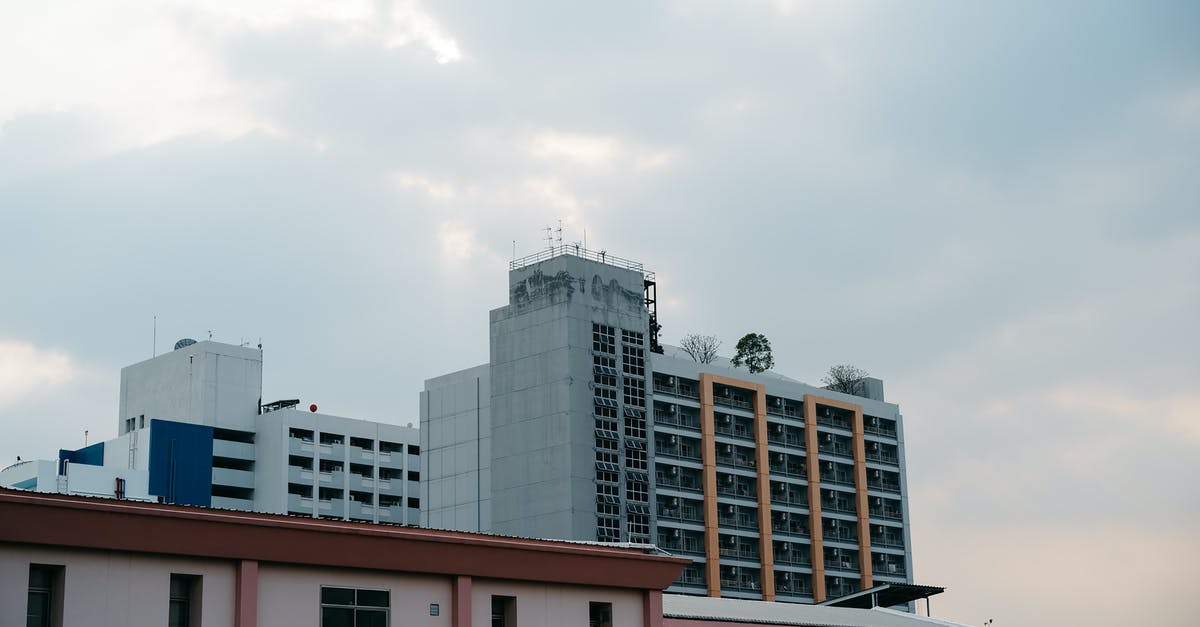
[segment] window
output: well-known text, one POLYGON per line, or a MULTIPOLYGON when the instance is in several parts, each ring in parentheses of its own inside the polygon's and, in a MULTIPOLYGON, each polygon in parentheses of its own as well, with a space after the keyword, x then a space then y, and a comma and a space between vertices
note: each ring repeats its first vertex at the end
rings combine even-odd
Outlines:
POLYGON ((589 627, 612 627, 612 603, 592 602, 589 605, 589 627))
POLYGON ((636 379, 626 378, 624 388, 624 400, 625 404, 640 407, 644 407, 645 403, 645 384, 643 379, 636 379))
POLYGON ((327 587, 321 587, 321 627, 387 627, 390 602, 390 592, 386 590, 373 590, 327 587))
POLYGON ((170 574, 168 627, 184 627, 200 625, 199 576, 177 574, 170 574))
POLYGON ((27 613, 26 626, 31 627, 49 627, 61 625, 62 615, 62 606, 61 587, 63 567, 47 565, 31 564, 29 570, 27 613))
POLYGON ((615 329, 610 326, 602 325, 593 323, 593 350, 602 353, 615 354, 615 329))
POLYGON ((642 345, 644 340, 644 335, 640 332, 631 331, 622 329, 622 339, 624 343, 631 344, 642 345))
POLYGON ((492 627, 513 627, 517 625, 516 606, 516 601, 515 597, 505 596, 491 596, 491 607, 492 627))
POLYGON ((645 362, 644 357, 644 350, 639 347, 625 345, 622 347, 623 359, 623 369, 625 374, 640 377, 644 377, 645 371, 644 366, 645 362))

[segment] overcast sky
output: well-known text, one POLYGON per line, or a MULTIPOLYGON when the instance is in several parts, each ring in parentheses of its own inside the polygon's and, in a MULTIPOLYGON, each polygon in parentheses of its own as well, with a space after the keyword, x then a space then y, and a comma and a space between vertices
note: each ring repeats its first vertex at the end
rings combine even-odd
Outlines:
POLYGON ((854 363, 880 378, 905 415, 916 582, 949 587, 932 602, 935 616, 994 625, 1191 625, 1200 522, 1200 4, 1147 2, 661 2, 464 2, 273 0, 166 2, 0 2, 0 461, 43 456, 116 435, 119 368, 151 356, 154 315, 160 353, 181 336, 263 344, 266 400, 298 397, 336 415, 416 424, 423 379, 487 361, 487 311, 506 302, 508 259, 544 247, 542 227, 563 220, 563 239, 639 261, 657 273, 665 342, 692 331, 718 335, 729 349, 747 331, 771 338, 779 372, 816 384, 831 363, 854 363))

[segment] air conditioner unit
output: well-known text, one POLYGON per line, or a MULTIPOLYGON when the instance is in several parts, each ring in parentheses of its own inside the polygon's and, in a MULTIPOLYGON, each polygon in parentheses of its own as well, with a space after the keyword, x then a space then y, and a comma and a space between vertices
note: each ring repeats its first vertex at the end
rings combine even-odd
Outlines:
POLYGON ((676 383, 676 378, 672 376, 667 378, 667 385, 670 386, 674 386, 676 383))
POLYGON ((673 435, 670 435, 668 440, 671 445, 672 443, 672 445, 677 443, 677 436, 673 435))
POLYGON ((737 541, 736 537, 734 536, 728 536, 727 544, 734 545, 736 545, 737 541))
POLYGON ((835 498, 836 494, 834 490, 831 489, 827 491, 827 497, 831 499, 835 498))
POLYGON ((725 478, 725 483, 730 484, 734 483, 734 479, 733 475, 726 475, 725 478))
POLYGON ((673 529, 672 532, 672 537, 676 538, 680 537, 681 531, 678 529, 673 529))
POLYGON ((873 478, 879 479, 881 476, 881 471, 879 470, 874 470, 873 473, 873 478))
POLYGON ((830 444, 833 440, 833 436, 834 435, 826 433, 828 434, 825 434, 825 441, 830 444))
POLYGON ((776 455, 776 460, 781 463, 785 461, 785 457, 783 453, 780 453, 776 455))
POLYGON ((722 416, 722 423, 727 425, 731 423, 732 419, 731 415, 726 414, 722 416))
POLYGON ((882 506, 883 504, 883 499, 879 497, 875 497, 875 505, 878 506, 882 506))
POLYGON ((776 433, 780 434, 784 433, 785 427, 784 429, 784 425, 776 425, 775 428, 776 433))
POLYGON ((784 581, 790 581, 791 579, 791 574, 787 572, 784 572, 782 577, 784 581))
POLYGON ((736 508, 732 505, 727 505, 726 508, 726 512, 730 514, 734 513, 735 509, 736 508))
POLYGON ((827 519, 829 523, 829 527, 834 528, 838 527, 838 519, 827 519))
POLYGON ((773 402, 774 406, 777 407, 782 407, 783 405, 783 399, 779 397, 776 397, 773 402))
POLYGON ((788 512, 781 512, 779 515, 779 520, 785 522, 789 520, 789 516, 788 512))
POLYGON ((668 407, 668 412, 669 414, 673 414, 677 413, 678 406, 674 404, 670 404, 668 407))
POLYGON ((678 467, 671 466, 670 470, 670 474, 674 476, 674 475, 678 475, 678 467))
POLYGON ((880 448, 880 446, 878 442, 872 442, 872 450, 877 452, 880 448))
POLYGON ((834 463, 832 462, 827 462, 825 467, 829 470, 833 470, 834 468, 834 463))
POLYGON ((879 424, 879 419, 875 417, 871 417, 871 425, 877 427, 879 424))
POLYGON ((877 531, 879 534, 883 534, 884 532, 884 527, 880 525, 881 526, 877 526, 877 531))
POLYGON ((673 507, 677 507, 679 504, 679 499, 676 497, 672 497, 670 500, 670 506, 673 507))
POLYGON ((728 454, 732 453, 732 449, 733 449, 732 445, 727 444, 723 446, 723 453, 724 451, 727 455, 728 454))

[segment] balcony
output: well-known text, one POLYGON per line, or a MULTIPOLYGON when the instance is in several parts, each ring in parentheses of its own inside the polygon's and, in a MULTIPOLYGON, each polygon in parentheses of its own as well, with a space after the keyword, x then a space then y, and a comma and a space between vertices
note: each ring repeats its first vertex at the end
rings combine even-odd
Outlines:
POLYGON ((253 511, 253 501, 248 499, 242 499, 229 497, 211 496, 211 507, 221 509, 226 509, 248 511, 253 511))
POLYGON ((317 444, 318 454, 322 460, 336 460, 340 461, 345 459, 345 446, 340 443, 335 444, 317 444))
POLYGON ((344 485, 344 473, 341 471, 332 471, 330 472, 318 472, 318 478, 319 484, 323 486, 340 487, 344 485))
POLYGON ((672 520, 682 522, 702 525, 704 521, 699 508, 688 505, 673 507, 660 504, 657 511, 659 520, 672 520))
POLYGON ((699 400, 698 388, 694 385, 684 382, 678 382, 674 385, 670 385, 656 378, 654 382, 653 387, 655 393, 663 393, 699 400))
POLYGON ((781 534, 807 538, 809 534, 807 526, 804 522, 796 520, 793 517, 786 521, 772 520, 772 530, 773 534, 781 534))
MULTIPOLYGON (((311 457, 315 451, 315 446, 311 439, 304 439, 292 437, 289 440, 289 453, 292 454, 311 457)), ((216 450, 214 440, 214 455, 216 450)))
POLYGON ((877 480, 868 480, 868 489, 879 490, 898 494, 901 492, 899 482, 877 480))
POLYGON ((349 479, 349 490, 370 492, 375 490, 376 481, 373 478, 352 472, 348 475, 349 479))
POLYGON ((698 492, 702 491, 701 482, 700 478, 692 475, 682 474, 672 475, 668 473, 659 473, 656 477, 657 487, 662 488, 672 488, 684 491, 689 491, 698 492))
POLYGON ((255 446, 251 443, 214 439, 213 442, 213 456, 237 459, 250 460, 255 460, 255 446))
POLYGON ((254 488, 254 473, 250 471, 214 467, 212 470, 212 483, 216 485, 230 486, 242 488, 254 488))
POLYGON ((868 450, 866 453, 867 460, 879 463, 894 465, 899 465, 898 455, 893 452, 878 451, 874 452, 868 450))
POLYGON ((807 568, 811 567, 811 559, 809 553, 809 547, 806 545, 796 545, 792 548, 787 550, 781 548, 777 548, 774 553, 774 563, 807 568))
MULTIPOLYGON (((823 533, 823 539, 828 542, 839 542, 853 544, 857 544, 857 534, 852 531, 848 526, 840 526, 835 528, 826 528, 823 533)), ((845 523, 849 525, 854 523, 845 523)))
POLYGON ((349 518, 359 520, 363 520, 374 521, 376 509, 373 505, 362 503, 355 501, 349 501, 349 518))
MULTIPOLYGON (((391 506, 381 506, 377 508, 379 522, 383 522, 397 524, 405 524, 404 508, 398 505, 391 506)), ((413 520, 413 525, 417 522, 413 520)))
POLYGON ((302 496, 303 495, 288 493, 288 512, 309 515, 313 514, 313 498, 302 496))
POLYGON ((305 484, 312 484, 314 477, 314 472, 310 469, 305 469, 301 467, 288 465, 288 483, 305 484))
POLYGON ((718 395, 715 395, 713 400, 715 404, 751 411, 753 410, 751 403, 731 397, 726 397, 718 395))
POLYGON ((840 443, 830 444, 826 444, 822 443, 818 449, 822 457, 829 455, 833 455, 842 457, 852 461, 854 460, 854 453, 850 447, 840 443))
POLYGON ((857 557, 842 556, 844 557, 826 557, 824 562, 826 570, 836 570, 854 572, 858 571, 857 557))
POLYGON ((700 422, 698 416, 689 412, 678 411, 674 413, 670 413, 666 411, 655 411, 654 420, 657 425, 667 425, 695 431, 700 431, 700 422))
POLYGON ((340 499, 318 500, 318 515, 323 516, 345 517, 346 508, 346 500, 340 499))
POLYGON ((806 494, 794 492, 780 493, 777 492, 772 494, 771 503, 790 506, 800 508, 808 508, 808 500, 806 494))
POLYGON ((882 564, 875 564, 872 569, 873 575, 888 577, 894 577, 904 579, 907 575, 906 570, 903 564, 889 563, 882 564))
POLYGON ((871 518, 878 518, 901 521, 902 519, 902 514, 899 509, 891 507, 884 507, 882 508, 875 508, 871 509, 869 514, 871 518))

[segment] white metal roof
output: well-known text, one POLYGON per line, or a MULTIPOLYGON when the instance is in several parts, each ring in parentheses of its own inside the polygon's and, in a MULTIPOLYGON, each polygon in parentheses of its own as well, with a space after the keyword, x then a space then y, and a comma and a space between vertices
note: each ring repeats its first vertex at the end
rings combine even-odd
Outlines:
POLYGON ((963 624, 930 618, 884 608, 864 609, 844 608, 803 604, 759 601, 686 595, 663 594, 663 613, 665 617, 698 620, 716 620, 732 622, 759 623, 808 627, 967 627, 963 624))

